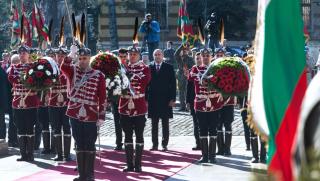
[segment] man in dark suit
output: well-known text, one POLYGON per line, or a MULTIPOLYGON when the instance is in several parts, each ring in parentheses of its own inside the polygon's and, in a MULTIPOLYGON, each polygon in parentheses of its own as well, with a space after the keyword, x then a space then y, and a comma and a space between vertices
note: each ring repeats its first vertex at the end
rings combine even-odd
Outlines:
MULTIPOLYGON (((8 78, 7 72, 11 64, 11 63, 16 59, 12 57, 10 61, 10 54, 8 53, 3 53, 2 56, 3 59, 2 64, 0 76, 0 128, 0 139, 2 139, 6 137, 6 129, 5 118, 5 114, 9 114, 8 140, 8 146, 11 147, 17 147, 18 145, 17 135, 17 131, 16 127, 14 123, 11 104, 12 104, 12 91, 11 93, 12 86, 9 81, 8 78)), ((17 56, 17 57, 20 62, 18 54, 17 56)))
MULTIPOLYGON (((5 71, 1 67, 0 69, 0 90, 1 94, 0 101, 0 138, 1 140, 5 140, 6 138, 6 131, 5 114, 6 112, 9 108, 8 101, 9 103, 9 96, 7 93, 7 89, 9 85, 7 79, 7 75, 5 71)), ((12 117, 9 118, 12 119, 12 117)))
POLYGON ((161 49, 156 49, 153 53, 154 58, 154 62, 150 63, 151 76, 151 80, 148 87, 147 97, 148 99, 148 116, 152 121, 152 138, 153 146, 150 150, 158 150, 158 125, 160 117, 162 121, 162 133, 163 131, 162 143, 163 151, 167 151, 167 147, 169 139, 169 118, 173 118, 173 113, 172 108, 175 104, 176 94, 176 81, 173 66, 167 63, 163 62, 163 53, 161 49))

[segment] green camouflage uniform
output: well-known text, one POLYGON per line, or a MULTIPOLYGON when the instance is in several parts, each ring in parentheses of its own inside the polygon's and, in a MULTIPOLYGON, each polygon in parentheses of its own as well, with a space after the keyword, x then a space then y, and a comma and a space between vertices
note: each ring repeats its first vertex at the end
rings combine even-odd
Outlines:
POLYGON ((178 83, 179 97, 181 108, 181 109, 185 109, 186 107, 186 97, 187 83, 187 79, 188 77, 184 75, 184 67, 185 67, 189 70, 191 69, 194 64, 194 60, 193 60, 192 56, 184 55, 186 56, 180 56, 180 52, 181 52, 183 48, 182 44, 176 51, 175 54, 175 58, 177 62, 178 69, 177 74, 178 83))

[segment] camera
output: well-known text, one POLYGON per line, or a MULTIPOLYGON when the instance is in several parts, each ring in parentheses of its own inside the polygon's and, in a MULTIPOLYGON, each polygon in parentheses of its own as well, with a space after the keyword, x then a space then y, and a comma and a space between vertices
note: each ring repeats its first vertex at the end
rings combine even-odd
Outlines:
POLYGON ((145 19, 142 23, 143 25, 148 26, 150 25, 148 24, 152 23, 147 19, 145 19))
POLYGON ((217 18, 215 14, 215 12, 213 12, 210 17, 209 17, 207 22, 204 28, 206 32, 207 31, 208 32, 210 36, 214 36, 217 32, 217 25, 216 27, 217 21, 216 22, 217 18))

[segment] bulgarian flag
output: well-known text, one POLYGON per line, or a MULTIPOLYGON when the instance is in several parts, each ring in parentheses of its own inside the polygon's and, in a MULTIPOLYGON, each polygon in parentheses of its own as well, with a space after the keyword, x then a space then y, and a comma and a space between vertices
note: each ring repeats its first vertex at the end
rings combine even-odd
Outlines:
POLYGON ((30 23, 28 19, 31 17, 28 15, 27 14, 25 5, 23 0, 22 0, 21 4, 22 8, 22 16, 24 16, 23 23, 24 31, 23 29, 24 33, 24 38, 26 38, 22 41, 28 46, 31 47, 32 45, 32 32, 30 23))
POLYGON ((37 25, 37 20, 36 18, 37 14, 36 5, 34 2, 34 8, 32 10, 31 20, 32 22, 32 37, 33 41, 37 41, 40 39, 38 39, 39 37, 37 25))
POLYGON ((35 22, 39 33, 42 37, 43 40, 47 40, 48 38, 48 28, 45 26, 44 21, 43 13, 42 12, 38 5, 35 2, 34 6, 35 22))
POLYGON ((20 37, 19 39, 20 32, 19 19, 19 15, 17 7, 15 0, 12 0, 11 3, 11 15, 10 19, 12 23, 12 31, 11 42, 11 46, 14 47, 19 43, 20 37))
POLYGON ((184 44, 185 46, 188 42, 191 48, 194 44, 196 38, 193 31, 192 24, 191 24, 189 19, 189 15, 187 11, 187 7, 186 0, 180 0, 179 8, 178 13, 178 23, 177 32, 177 36, 181 38, 183 46, 184 44))
POLYGON ((278 180, 293 181, 292 162, 292 157, 291 150, 293 146, 293 141, 296 133, 298 121, 300 113, 300 109, 307 85, 304 46, 304 38, 301 8, 301 0, 260 0, 258 7, 258 17, 256 39, 256 64, 250 91, 250 105, 254 120, 260 131, 268 136, 268 166, 269 172, 275 176, 278 180))

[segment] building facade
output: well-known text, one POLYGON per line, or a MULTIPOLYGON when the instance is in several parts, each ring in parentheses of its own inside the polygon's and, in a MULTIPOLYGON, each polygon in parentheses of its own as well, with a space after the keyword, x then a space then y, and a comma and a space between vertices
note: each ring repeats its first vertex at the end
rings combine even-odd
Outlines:
MULTIPOLYGON (((139 24, 143 21, 145 12, 152 13, 154 19, 160 23, 161 29, 160 39, 161 39, 160 47, 163 48, 166 41, 172 41, 177 43, 180 41, 176 34, 177 32, 177 23, 179 4, 180 0, 99 0, 100 9, 98 26, 99 32, 98 41, 97 45, 99 49, 114 49, 117 47, 124 47, 132 44, 132 39, 135 17, 139 17, 139 24), (112 43, 116 38, 119 42, 118 46, 114 46, 112 43), (111 21, 116 22, 116 27, 112 27, 111 21), (112 12, 112 7, 109 7, 114 5, 115 12, 112 12), (117 37, 114 37, 116 31, 117 37)), ((248 10, 248 16, 247 23, 248 31, 247 36, 243 38, 243 41, 248 42, 253 40, 255 32, 257 9, 257 0, 243 0, 243 6, 248 10)), ((140 43, 143 38, 141 34, 139 36, 140 43)), ((207 0, 199 0, 199 3, 204 3, 202 2, 207 0)), ((207 12, 208 16, 212 12, 207 12)))

